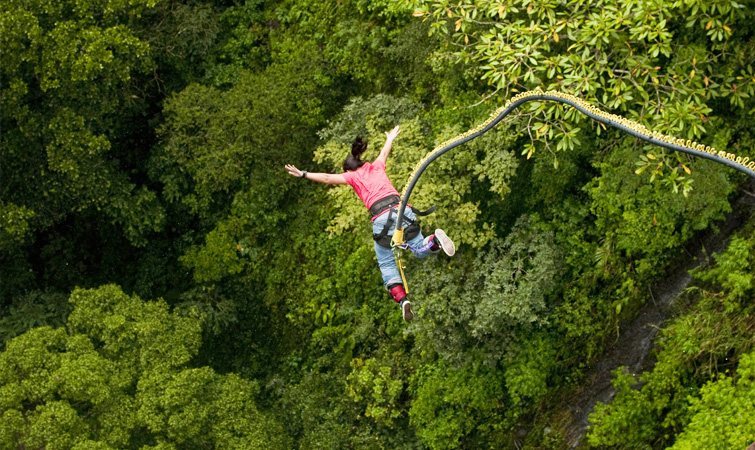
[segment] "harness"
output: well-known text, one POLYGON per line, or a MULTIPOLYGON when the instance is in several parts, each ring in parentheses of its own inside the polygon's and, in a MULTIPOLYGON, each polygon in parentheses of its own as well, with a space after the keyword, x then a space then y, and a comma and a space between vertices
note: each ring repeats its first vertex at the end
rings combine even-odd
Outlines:
MULTIPOLYGON (((397 207, 400 203, 400 197, 397 195, 392 195, 381 199, 375 202, 369 209, 373 221, 379 216, 387 212, 388 216, 386 223, 380 233, 373 234, 373 238, 377 244, 386 249, 391 249, 391 237, 389 233, 395 222, 393 216, 397 207)), ((406 240, 410 240, 416 237, 420 232, 420 227, 417 221, 404 217, 401 225, 405 225, 404 230, 406 240)), ((410 206, 415 215, 420 216, 426 216, 435 211, 436 207, 434 206, 424 211, 422 211, 410 206)))

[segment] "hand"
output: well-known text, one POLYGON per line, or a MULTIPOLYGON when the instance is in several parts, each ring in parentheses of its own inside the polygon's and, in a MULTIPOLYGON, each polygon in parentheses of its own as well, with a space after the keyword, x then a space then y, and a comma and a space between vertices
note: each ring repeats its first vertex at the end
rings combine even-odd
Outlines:
POLYGON ((401 126, 397 125, 389 132, 386 132, 386 140, 391 142, 396 138, 400 131, 399 127, 401 126))
POLYGON ((296 177, 302 177, 303 173, 302 171, 298 169, 294 166, 289 164, 290 165, 285 165, 285 167, 288 171, 289 174, 296 177))

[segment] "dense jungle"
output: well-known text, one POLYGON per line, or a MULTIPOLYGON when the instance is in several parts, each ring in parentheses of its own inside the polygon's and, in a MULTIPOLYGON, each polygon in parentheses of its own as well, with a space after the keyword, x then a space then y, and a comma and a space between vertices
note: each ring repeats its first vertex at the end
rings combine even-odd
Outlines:
POLYGON ((564 105, 542 101, 527 103, 491 131, 442 156, 421 176, 411 200, 416 207, 439 209, 420 221, 425 233, 442 227, 457 244, 455 257, 405 258, 415 319, 407 323, 381 283, 367 210, 349 186, 327 186, 287 175, 285 163, 313 172, 338 173, 356 135, 368 140, 367 160, 377 157, 389 129, 402 126, 387 163, 387 174, 400 192, 418 160, 438 145, 476 126, 515 94, 539 88, 567 93, 654 130, 755 159, 755 1, 751 0, 159 0, 3 0, 0 9, 0 449, 99 450, 290 449, 601 449, 744 450, 755 441, 755 185, 747 175, 717 163, 660 148, 593 121, 564 105), (615 394, 593 405, 583 435, 571 437, 577 397, 589 391, 590 373, 656 299, 673 272, 689 268, 690 281, 670 298, 642 371, 620 366, 608 371, 615 394), (741 219, 723 238, 722 225, 735 213, 741 219), (720 252, 701 244, 719 235, 720 252))

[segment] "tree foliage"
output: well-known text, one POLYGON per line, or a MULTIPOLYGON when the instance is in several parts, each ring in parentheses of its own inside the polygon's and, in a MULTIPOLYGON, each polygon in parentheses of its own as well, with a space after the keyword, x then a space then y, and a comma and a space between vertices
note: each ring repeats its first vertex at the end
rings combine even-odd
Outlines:
POLYGON ((636 388, 637 378, 620 370, 613 381, 619 392, 611 403, 598 405, 591 417, 592 424, 589 440, 592 445, 622 448, 637 446, 649 446, 658 441, 671 445, 678 434, 674 448, 686 448, 706 442, 710 448, 726 448, 746 445, 753 422, 748 418, 739 420, 738 413, 751 409, 748 395, 751 359, 750 355, 755 344, 749 329, 752 325, 753 274, 742 270, 753 261, 755 239, 751 232, 749 236, 737 236, 727 250, 716 258, 716 266, 697 271, 697 278, 723 291, 717 295, 698 288, 691 290, 693 308, 676 318, 663 330, 657 362, 653 370, 640 374, 641 388, 636 388), (715 413, 709 411, 722 398, 728 398, 729 406, 715 413), (741 374, 741 386, 732 385, 732 376, 741 374), (726 421, 727 427, 716 427, 726 421))
POLYGON ((440 363, 436 365, 429 365, 423 370, 417 372, 412 380, 416 390, 415 398, 409 412, 411 422, 418 427, 418 434, 430 449, 451 449, 463 446, 468 435, 490 420, 487 416, 494 415, 501 406, 499 399, 502 395, 500 374, 483 366, 477 367, 469 367, 455 370, 447 364, 440 363))
POLYGON ((61 328, 43 327, 31 330, 9 341, 0 356, 0 417, 0 440, 5 448, 49 447, 54 448, 149 448, 154 444, 174 448, 205 446, 224 448, 283 448, 287 445, 276 423, 257 410, 254 398, 258 385, 233 374, 221 375, 207 367, 194 368, 189 363, 198 351, 201 341, 199 319, 172 314, 164 302, 146 302, 123 293, 118 287, 111 285, 94 290, 77 290, 69 297, 73 307, 66 326, 61 328))
POLYGON ((755 388, 753 384, 755 373, 753 366, 754 357, 751 353, 742 356, 734 378, 724 375, 719 379, 708 383, 701 388, 701 398, 691 400, 691 408, 693 415, 689 424, 671 449, 675 450, 690 449, 703 447, 713 449, 738 448, 747 446, 752 443, 755 432, 755 419, 751 418, 755 407, 753 400, 755 396, 755 388))
MULTIPOLYGON (((512 93, 537 87, 567 91, 610 110, 616 111, 651 128, 687 139, 698 140, 716 129, 706 125, 710 116, 748 113, 751 109, 755 83, 747 24, 752 21, 752 10, 743 3, 728 1, 712 3, 702 1, 586 2, 567 0, 456 3, 421 0, 414 2, 416 15, 431 23, 431 30, 447 42, 449 47, 437 50, 434 56, 447 64, 463 63, 474 68, 472 72, 507 97, 512 93)), ((584 122, 575 111, 547 105, 531 106, 529 113, 533 139, 552 153, 575 148, 579 143, 575 136, 584 135, 584 122)), ((681 183, 688 190, 690 181, 685 175, 687 160, 679 155, 666 155, 662 149, 659 156, 664 165, 657 166, 657 172, 670 175, 669 181, 681 183)), ((536 147, 526 146, 523 153, 531 153, 536 147)))
POLYGON ((4 2, 1 12, 3 31, 1 39, 3 94, 2 98, 3 218, 11 227, 3 229, 4 241, 15 235, 15 243, 27 233, 52 226, 67 215, 89 208, 101 210, 111 222, 118 224, 133 243, 144 246, 147 234, 160 229, 164 216, 155 194, 131 181, 115 160, 122 157, 114 143, 119 138, 116 123, 140 111, 142 104, 131 80, 134 75, 150 70, 153 64, 148 46, 135 35, 129 26, 144 10, 156 6, 153 0, 126 2, 60 1, 23 0, 4 2))
POLYGON ((525 332, 548 322, 547 298, 552 292, 559 274, 559 251, 551 245, 552 235, 535 219, 523 215, 517 222, 514 229, 503 242, 495 241, 490 249, 474 258, 471 267, 435 266, 427 269, 417 288, 427 292, 420 304, 423 321, 417 323, 415 330, 418 340, 424 348, 431 349, 449 360, 464 360, 475 354, 491 363, 499 361, 509 352, 508 348, 518 331, 525 332))
MULTIPOLYGON (((741 175, 713 163, 670 154, 589 121, 570 108, 543 102, 531 103, 491 131, 435 160, 416 185, 409 203, 421 209, 437 204, 438 212, 420 220, 426 236, 442 227, 458 245, 455 257, 405 258, 415 320, 408 325, 381 285, 364 207, 349 187, 317 185, 285 175, 284 163, 314 172, 338 172, 355 136, 368 139, 367 161, 376 158, 387 130, 401 125, 386 169, 400 191, 418 161, 436 146, 474 127, 513 93, 535 88, 563 90, 654 129, 745 155, 755 146, 750 124, 753 107, 752 5, 727 0, 658 2, 550 0, 499 2, 394 1, 64 0, 9 0, 0 4, 1 161, 0 204, 0 448, 143 449, 226 448, 502 448, 559 448, 565 446, 562 419, 571 393, 582 388, 585 373, 651 298, 646 293, 690 252, 700 234, 713 232, 743 188, 741 175)), ((750 223, 712 265, 696 272, 697 286, 676 302, 673 319, 660 330, 654 369, 640 375, 616 372, 617 397, 594 412, 588 445, 618 448, 681 448, 722 437, 726 445, 741 446, 753 429, 738 417, 751 410, 753 245, 750 223)))

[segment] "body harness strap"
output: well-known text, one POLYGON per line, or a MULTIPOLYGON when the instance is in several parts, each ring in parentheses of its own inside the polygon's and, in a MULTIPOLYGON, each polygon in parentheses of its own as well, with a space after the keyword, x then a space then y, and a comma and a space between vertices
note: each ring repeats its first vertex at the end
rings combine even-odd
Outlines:
MULTIPOLYGON (((385 205, 383 209, 373 216, 373 219, 388 210, 388 217, 385 225, 379 234, 373 234, 374 240, 381 246, 388 249, 391 249, 391 238, 388 234, 393 226, 394 222, 393 214, 395 213, 395 209, 400 202, 399 196, 390 196, 375 203, 386 201, 379 206, 385 205)), ((406 239, 410 240, 417 236, 420 231, 420 227, 417 221, 405 218, 403 223, 409 223, 405 228, 406 239)), ((427 216, 436 210, 436 206, 434 206, 424 211, 411 207, 414 214, 418 216, 427 216)), ((370 212, 373 212, 373 208, 370 208, 370 212)))

